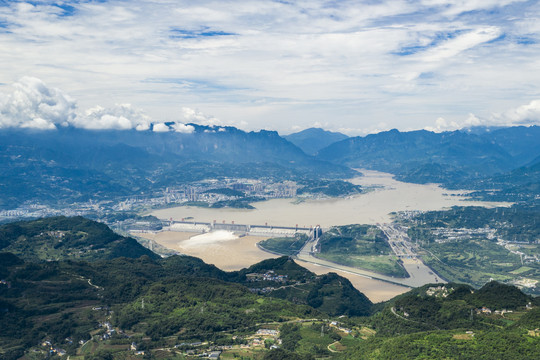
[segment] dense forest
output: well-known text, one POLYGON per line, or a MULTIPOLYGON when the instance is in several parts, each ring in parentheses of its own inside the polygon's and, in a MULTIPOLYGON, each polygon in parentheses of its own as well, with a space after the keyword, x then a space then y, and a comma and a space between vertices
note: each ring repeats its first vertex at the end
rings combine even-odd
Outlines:
MULTIPOLYGON (((225 272, 196 258, 185 256, 158 257, 145 254, 138 258, 112 257, 108 252, 97 252, 95 256, 83 259, 64 253, 55 260, 34 256, 21 257, 8 251, 0 254, 0 353, 1 359, 34 359, 59 358, 66 355, 79 360, 108 359, 130 359, 138 356, 160 359, 193 359, 218 350, 223 358, 266 359, 311 359, 320 358, 351 359, 442 358, 450 348, 455 359, 491 357, 497 359, 510 358, 531 359, 540 357, 540 301, 512 286, 491 282, 478 289, 462 284, 433 284, 414 289, 385 303, 373 304, 347 280, 335 274, 318 276, 301 267, 288 257, 266 260, 241 271, 225 272)), ((84 240, 86 246, 115 242, 99 238, 101 234, 106 237, 108 233, 104 225, 80 218, 52 218, 0 227, 4 249, 25 239, 42 250, 47 241, 54 244, 58 238, 38 238, 44 230, 84 236, 72 238, 75 244, 84 240)))

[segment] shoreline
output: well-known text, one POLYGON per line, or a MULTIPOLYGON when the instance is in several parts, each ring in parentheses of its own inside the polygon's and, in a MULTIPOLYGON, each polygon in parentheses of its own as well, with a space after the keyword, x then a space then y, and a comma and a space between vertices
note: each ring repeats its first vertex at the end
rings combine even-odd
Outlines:
MULTIPOLYGON (((372 191, 347 197, 326 199, 272 199, 257 203, 253 210, 224 208, 219 209, 207 208, 198 208, 186 206, 174 207, 152 211, 151 214, 161 219, 175 219, 190 218, 195 222, 222 222, 230 224, 239 224, 300 227, 307 227, 319 225, 324 228, 339 225, 388 223, 392 221, 391 213, 399 211, 419 211, 442 210, 455 206, 507 207, 512 204, 500 202, 484 202, 471 200, 465 195, 466 191, 445 189, 436 184, 416 184, 401 182, 394 179, 392 174, 368 170, 357 169, 364 175, 349 180, 352 184, 373 187, 372 191)), ((256 243, 269 237, 248 236, 226 241, 212 241, 199 244, 191 241, 191 246, 186 246, 186 241, 198 234, 165 231, 151 238, 164 247, 189 255, 198 257, 207 263, 226 271, 240 270, 263 260, 280 256, 260 249, 256 243)), ((418 286, 431 281, 418 273, 414 267, 410 283, 405 284, 363 275, 363 270, 351 271, 344 267, 330 267, 301 258, 295 260, 302 266, 319 275, 331 272, 335 272, 351 281, 354 287, 363 293, 373 302, 378 302, 388 300, 409 290, 411 285, 418 286)))
MULTIPOLYGON (((198 257, 208 264, 212 264, 224 271, 237 271, 255 264, 263 260, 280 257, 281 255, 270 253, 259 248, 258 243, 268 237, 246 236, 231 240, 206 243, 196 246, 182 246, 186 242, 201 234, 192 232, 161 231, 157 232, 137 233, 140 237, 154 241, 160 245, 179 252, 184 255, 198 257)), ((294 260, 301 266, 319 275, 334 272, 348 279, 356 289, 363 293, 374 303, 386 301, 411 289, 408 287, 371 278, 355 273, 322 266, 295 258, 294 260)))
POLYGON ((220 209, 185 206, 170 207, 151 211, 150 214, 158 218, 178 220, 190 218, 194 221, 212 223, 213 221, 240 224, 281 226, 292 227, 307 227, 319 225, 324 228, 340 225, 357 224, 372 224, 392 222, 390 213, 400 211, 419 211, 442 210, 457 206, 507 207, 512 203, 475 201, 464 195, 465 190, 453 190, 445 189, 436 184, 416 184, 401 182, 394 179, 393 175, 381 172, 361 170, 365 176, 349 179, 353 184, 369 187, 378 186, 372 191, 344 197, 319 199, 288 198, 272 199, 255 203, 255 209, 220 208, 220 209))

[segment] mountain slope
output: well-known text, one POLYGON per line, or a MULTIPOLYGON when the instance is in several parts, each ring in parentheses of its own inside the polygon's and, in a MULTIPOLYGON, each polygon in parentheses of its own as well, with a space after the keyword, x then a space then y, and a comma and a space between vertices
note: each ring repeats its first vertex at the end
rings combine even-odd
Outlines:
POLYGON ((508 172, 526 164, 540 155, 540 147, 538 143, 539 127, 525 127, 500 129, 490 132, 477 133, 460 131, 435 133, 423 130, 407 132, 392 130, 362 137, 350 138, 333 144, 321 150, 318 155, 318 159, 330 161, 356 168, 366 168, 393 173, 401 180, 419 183, 435 182, 453 186, 461 182, 508 172))
POLYGON ((149 131, 85 130, 68 127, 49 131, 40 131, 24 129, 0 129, 0 208, 14 208, 25 202, 54 203, 87 201, 91 199, 111 199, 161 190, 165 187, 216 177, 263 177, 293 180, 299 178, 340 178, 353 176, 355 172, 343 166, 319 160, 307 155, 301 150, 272 131, 247 132, 231 127, 210 127, 190 124, 191 133, 181 133, 173 131, 160 133, 149 131))
POLYGON ((269 296, 292 301, 298 304, 305 304, 331 315, 366 316, 370 314, 373 304, 365 295, 352 286, 349 280, 333 273, 318 276, 297 264, 290 257, 284 256, 279 258, 265 260, 237 273, 238 279, 233 280, 251 288, 264 288, 272 287, 273 290, 266 292, 269 296), (282 275, 286 276, 286 280, 252 282, 246 275, 251 274, 264 274, 267 273, 277 276, 282 275))
POLYGON ((284 138, 297 146, 307 154, 316 155, 318 151, 338 141, 345 140, 348 136, 338 132, 333 132, 318 128, 309 128, 299 132, 284 136, 284 138))
POLYGON ((513 201, 537 203, 540 201, 539 195, 540 193, 540 155, 525 166, 518 168, 506 173, 483 178, 476 181, 469 185, 472 189, 480 189, 472 193, 471 196, 478 197, 489 200, 502 201, 513 201))
POLYGON ((80 217, 69 218, 61 216, 50 218, 12 223, 0 226, 0 251, 13 253, 22 258, 29 261, 80 259, 88 260, 109 259, 120 257, 137 258, 144 255, 156 259, 160 257, 144 247, 131 238, 123 237, 115 233, 104 224, 99 223, 80 217))

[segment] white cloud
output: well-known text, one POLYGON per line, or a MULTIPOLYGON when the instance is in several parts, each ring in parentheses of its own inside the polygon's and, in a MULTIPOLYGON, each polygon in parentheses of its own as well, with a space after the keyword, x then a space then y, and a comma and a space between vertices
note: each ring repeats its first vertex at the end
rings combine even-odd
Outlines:
POLYGON ((183 123, 177 122, 173 122, 175 123, 170 124, 170 126, 164 123, 158 123, 153 125, 153 131, 156 132, 163 132, 174 131, 180 133, 186 134, 190 134, 194 132, 195 128, 191 125, 187 125, 183 123))
POLYGON ((200 125, 211 126, 222 126, 223 122, 217 118, 212 116, 209 116, 203 113, 198 110, 187 107, 182 107, 182 116, 183 120, 187 123, 195 123, 200 125))
MULTIPOLYGON (((116 103, 130 103, 143 108, 154 120, 170 119, 216 126, 250 124, 250 129, 271 128, 286 132, 294 124, 306 129, 315 121, 331 123, 333 128, 368 129, 383 121, 396 128, 422 128, 440 116, 446 119, 462 119, 472 112, 483 118, 528 96, 537 97, 536 87, 540 80, 538 69, 540 30, 538 23, 540 8, 535 1, 491 0, 472 0, 292 1, 240 0, 233 2, 173 0, 110 0, 103 2, 82 0, 69 3, 76 11, 66 14, 52 2, 6 2, 0 9, 0 80, 9 83, 29 73, 55 84, 77 98, 83 110, 98 104, 109 110, 116 103), (191 106, 185 118, 178 118, 178 102, 191 106), (200 114, 196 107, 215 116, 200 114)), ((129 127, 134 120, 125 114, 107 113, 93 119, 94 123, 120 128, 129 127)), ((46 128, 59 123, 38 114, 33 118, 45 120, 46 128)), ((37 121, 28 126, 41 126, 37 121)))
POLYGON ((155 123, 153 126, 153 131, 156 132, 166 132, 170 131, 170 128, 164 123, 155 123))
POLYGON ((34 118, 31 120, 21 124, 20 127, 23 128, 30 128, 42 130, 52 130, 56 129, 56 128, 55 124, 51 122, 41 118, 34 118))
POLYGON ((466 118, 461 121, 448 121, 441 117, 437 118, 433 126, 427 126, 423 129, 430 131, 438 132, 459 130, 461 129, 479 126, 514 126, 523 125, 527 126, 534 125, 540 125, 540 100, 534 100, 527 104, 513 108, 502 113, 493 113, 487 118, 480 118, 474 114, 470 113, 467 118, 466 118))
POLYGON ((368 127, 364 128, 349 128, 341 127, 336 130, 339 132, 345 134, 349 136, 365 136, 371 134, 375 134, 380 132, 387 131, 391 129, 388 124, 384 122, 379 122, 381 123, 374 124, 368 127))
POLYGON ((178 122, 172 125, 172 126, 175 131, 180 133, 189 134, 193 133, 195 130, 195 128, 191 125, 187 125, 182 123, 178 123, 178 122))
POLYGON ((525 0, 423 0, 421 4, 428 6, 438 6, 442 7, 442 13, 447 16, 455 16, 467 12, 483 10, 492 8, 497 7, 502 7, 514 3, 527 1, 525 0))
POLYGON ((506 122, 507 124, 518 125, 540 125, 540 100, 534 100, 527 104, 523 105, 509 110, 501 114, 494 114, 493 118, 499 121, 506 122))
POLYGON ((494 39, 501 35, 500 29, 492 26, 493 27, 485 27, 468 32, 453 39, 449 40, 438 46, 423 53, 420 57, 423 61, 433 62, 442 60, 452 58, 464 51, 494 39))
POLYGON ((0 128, 5 127, 15 127, 45 129, 55 129, 57 125, 65 125, 73 120, 75 116, 76 105, 74 100, 59 89, 48 87, 45 83, 38 79, 33 77, 23 77, 13 85, 14 90, 11 94, 5 95, 0 99, 0 128))
POLYGON ((452 131, 457 130, 461 128, 461 126, 457 124, 458 123, 452 121, 448 122, 448 121, 441 117, 438 117, 435 122, 435 126, 429 126, 425 127, 425 130, 436 132, 452 131))
POLYGON ((151 121, 149 117, 144 114, 141 110, 133 108, 130 104, 118 104, 113 107, 109 108, 98 106, 86 110, 85 113, 75 118, 72 122, 74 126, 87 129, 113 129, 122 130, 135 129, 141 131, 149 129, 151 121))

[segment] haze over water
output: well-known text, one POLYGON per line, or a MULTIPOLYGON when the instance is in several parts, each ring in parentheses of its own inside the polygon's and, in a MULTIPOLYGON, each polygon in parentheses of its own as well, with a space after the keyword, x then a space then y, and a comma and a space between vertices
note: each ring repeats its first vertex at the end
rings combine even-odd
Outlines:
POLYGON ((257 208, 253 210, 224 208, 218 209, 191 207, 184 206, 159 210, 151 213, 158 218, 180 220, 184 218, 192 217, 194 221, 207 222, 217 221, 229 223, 233 221, 238 224, 262 225, 266 223, 275 226, 296 226, 307 227, 317 225, 328 227, 335 225, 360 224, 371 224, 382 223, 391 221, 390 213, 407 210, 438 210, 457 205, 466 206, 508 206, 508 203, 467 201, 465 196, 458 196, 465 191, 453 191, 444 189, 435 184, 414 184, 397 181, 389 174, 373 171, 361 170, 364 176, 351 179, 352 183, 364 186, 384 186, 367 193, 343 198, 316 200, 308 200, 296 204, 290 199, 274 199, 252 204, 257 208))

